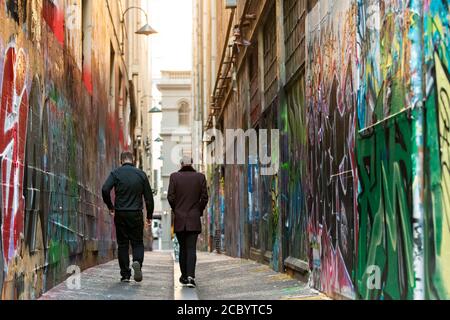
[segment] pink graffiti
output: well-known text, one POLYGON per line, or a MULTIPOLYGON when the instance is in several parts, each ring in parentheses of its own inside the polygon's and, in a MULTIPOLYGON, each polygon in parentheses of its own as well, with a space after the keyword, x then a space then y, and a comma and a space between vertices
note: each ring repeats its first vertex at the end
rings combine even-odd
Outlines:
POLYGON ((27 59, 25 53, 22 49, 17 50, 12 44, 6 50, 3 66, 3 79, 0 94, 1 99, 0 112, 0 145, 1 167, 1 189, 2 201, 1 205, 3 218, 2 233, 3 253, 5 261, 8 263, 15 254, 23 227, 24 219, 24 199, 22 191, 24 171, 24 162, 26 134, 28 110, 28 97, 26 85, 27 81, 27 59))
POLYGON ((332 243, 326 223, 322 225, 316 223, 312 216, 308 224, 308 230, 310 241, 315 238, 313 245, 317 248, 319 257, 313 264, 314 272, 319 272, 318 277, 315 281, 314 286, 323 292, 331 296, 337 293, 346 298, 353 298, 354 288, 350 274, 348 272, 341 252, 339 246, 334 247, 332 243))

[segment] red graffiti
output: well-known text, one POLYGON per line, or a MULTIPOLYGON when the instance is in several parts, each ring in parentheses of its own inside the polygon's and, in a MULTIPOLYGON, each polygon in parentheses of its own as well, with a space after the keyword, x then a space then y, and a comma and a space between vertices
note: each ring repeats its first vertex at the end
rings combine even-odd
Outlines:
POLYGON ((64 24, 65 19, 64 16, 64 11, 56 5, 57 0, 44 0, 43 9, 43 17, 46 22, 54 34, 60 44, 64 47, 64 35, 65 37, 64 24))
POLYGON ((93 88, 92 77, 89 65, 84 65, 83 67, 83 71, 82 75, 83 79, 83 83, 85 84, 86 89, 90 95, 93 95, 93 88))
POLYGON ((0 95, 1 99, 0 114, 0 143, 1 165, 1 188, 2 202, 1 204, 3 220, 2 230, 3 238, 3 253, 5 261, 8 262, 14 256, 23 227, 24 219, 24 199, 22 191, 24 172, 25 143, 26 137, 28 109, 28 98, 26 85, 27 71, 27 59, 23 49, 17 50, 11 45, 6 52, 3 69, 3 80, 0 95))

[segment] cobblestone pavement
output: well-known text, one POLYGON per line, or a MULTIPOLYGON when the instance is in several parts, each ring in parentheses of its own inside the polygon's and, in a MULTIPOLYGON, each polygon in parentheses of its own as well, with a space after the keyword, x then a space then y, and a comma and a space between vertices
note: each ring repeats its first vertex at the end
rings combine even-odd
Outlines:
POLYGON ((281 299, 290 300, 316 300, 327 299, 324 295, 308 287, 308 285, 292 278, 285 274, 277 273, 267 266, 248 260, 238 259, 212 253, 198 252, 197 275, 197 289, 184 288, 178 284, 179 270, 178 264, 174 263, 172 251, 154 251, 146 253, 143 268, 144 279, 140 284, 133 281, 129 283, 120 283, 117 260, 88 269, 81 274, 81 288, 77 290, 70 290, 65 282, 52 289, 42 296, 40 300, 170 300, 174 299, 185 300, 277 300, 281 299))

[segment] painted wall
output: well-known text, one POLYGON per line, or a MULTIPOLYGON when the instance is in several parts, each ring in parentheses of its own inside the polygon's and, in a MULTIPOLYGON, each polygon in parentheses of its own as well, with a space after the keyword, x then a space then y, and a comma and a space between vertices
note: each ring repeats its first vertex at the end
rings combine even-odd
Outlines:
POLYGON ((371 299, 412 299, 414 286, 412 217, 413 153, 412 147, 413 139, 412 119, 408 109, 412 107, 413 94, 411 80, 411 59, 421 59, 413 56, 410 37, 412 15, 407 2, 395 2, 377 3, 370 1, 362 1, 358 9, 359 25, 358 36, 362 45, 359 51, 362 64, 359 71, 360 81, 358 104, 358 143, 356 149, 360 190, 358 197, 360 220, 357 278, 358 291, 362 298, 371 299), (382 288, 378 290, 368 288, 367 283, 372 266, 380 267, 382 276, 382 288))
MULTIPOLYGON (((108 94, 109 88, 109 64, 111 33, 108 23, 109 17, 103 2, 93 1, 93 32, 97 39, 90 50, 91 56, 83 58, 81 46, 81 25, 72 16, 72 10, 80 9, 81 1, 71 1, 72 7, 62 0, 46 0, 26 1, 0 0, 0 180, 0 218, 0 290, 2 299, 34 299, 67 277, 67 266, 76 265, 82 269, 113 258, 115 254, 115 233, 111 217, 102 202, 99 191, 108 172, 116 165, 119 152, 129 147, 124 143, 126 135, 118 123, 127 123, 127 117, 118 113, 119 97, 124 97, 127 86, 125 79, 120 93, 117 86, 115 94, 117 101, 111 101, 108 94)), ((118 79, 119 62, 114 69, 118 79)))
MULTIPOLYGON (((277 94, 279 105, 266 111, 259 120, 260 128, 279 128, 281 132, 280 150, 282 167, 277 176, 260 177, 256 166, 246 166, 244 187, 225 168, 225 242, 230 249, 227 253, 234 255, 247 251, 249 247, 273 254, 269 263, 278 271, 278 262, 291 257, 309 266, 311 285, 333 297, 356 299, 412 299, 421 295, 428 299, 448 299, 450 295, 450 170, 449 166, 450 64, 450 6, 447 1, 429 1, 321 0, 308 9, 304 28, 306 61, 293 78, 288 74, 287 82, 279 86, 277 94), (236 232, 237 197, 246 191, 247 196, 246 227, 236 232), (424 216, 423 229, 414 217, 424 216)), ((277 1, 277 21, 286 21, 280 13, 281 3, 288 4, 283 8, 293 8, 295 0, 277 1)), ((224 128, 234 128, 235 118, 224 117, 224 128)), ((245 93, 240 92, 238 103, 250 115, 243 102, 245 93)), ((285 68, 281 61, 279 77, 285 68)), ((242 81, 242 75, 237 74, 237 82, 242 81)), ((278 54, 285 52, 278 47, 278 54)))
POLYGON ((308 15, 306 22, 306 96, 307 150, 308 154, 306 183, 307 211, 309 215, 307 228, 311 250, 309 259, 313 261, 312 277, 314 286, 327 293, 336 293, 348 297, 352 297, 354 290, 352 279, 355 263, 357 224, 357 208, 355 200, 357 191, 355 153, 355 127, 356 103, 354 78, 355 62, 354 56, 355 50, 354 31, 356 26, 354 13, 355 7, 348 1, 320 1, 308 15))
POLYGON ((424 39, 424 61, 426 77, 426 129, 425 133, 428 138, 426 142, 426 186, 429 191, 426 197, 426 217, 424 233, 426 235, 424 247, 425 257, 425 287, 426 297, 431 299, 444 298, 449 298, 450 294, 450 151, 450 24, 450 3, 440 0, 424 1, 424 28, 425 32, 424 39))
POLYGON ((446 138, 448 104, 445 87, 448 81, 445 59, 447 52, 449 7, 447 3, 429 2, 418 8, 411 2, 375 1, 340 1, 330 2, 322 0, 307 16, 307 98, 309 102, 307 114, 314 116, 308 120, 309 144, 317 150, 309 150, 311 164, 309 172, 319 171, 312 176, 317 177, 332 168, 318 184, 312 183, 313 191, 310 197, 317 196, 328 207, 317 210, 315 202, 308 211, 320 219, 311 217, 308 232, 313 239, 322 239, 317 244, 312 242, 314 267, 311 273, 316 287, 332 296, 336 294, 363 299, 412 299, 422 281, 425 285, 425 298, 448 298, 450 288, 447 277, 448 245, 450 230, 441 228, 447 224, 446 198, 450 193, 445 183, 447 146, 446 138), (427 148, 424 167, 425 199, 415 207, 413 197, 422 180, 416 175, 420 148, 427 148), (425 217, 425 228, 417 231, 425 238, 424 248, 414 247, 413 216, 417 208, 425 217), (426 106, 424 122, 420 123, 413 109, 424 92, 415 85, 426 77, 426 106), (418 50, 414 43, 417 32, 426 45, 425 55, 418 50), (425 267, 425 280, 417 276, 415 265, 421 264, 421 254, 425 267), (416 145, 417 136, 423 129, 426 145, 416 145), (378 288, 373 277, 377 272, 382 277, 378 288), (419 31, 422 18, 418 14, 424 14, 424 32, 419 31), (422 63, 427 69, 422 77, 420 71, 422 63), (330 159, 324 163, 316 161, 322 157, 330 159), (329 136, 334 140, 330 145, 325 144, 329 136))

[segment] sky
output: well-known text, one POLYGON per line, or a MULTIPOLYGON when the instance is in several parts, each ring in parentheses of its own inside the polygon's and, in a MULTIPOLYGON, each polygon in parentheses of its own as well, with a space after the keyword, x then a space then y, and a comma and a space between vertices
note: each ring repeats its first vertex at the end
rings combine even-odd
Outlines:
MULTIPOLYGON (((153 106, 159 107, 160 94, 156 87, 156 83, 161 76, 160 70, 192 70, 192 0, 147 0, 149 3, 149 11, 150 25, 159 33, 151 36, 151 47, 152 70, 153 86, 153 106)), ((153 142, 153 167, 160 172, 162 165, 162 161, 158 160, 161 154, 161 143, 153 142)), ((152 124, 152 135, 155 139, 160 135, 162 114, 154 114, 152 124)), ((155 210, 160 210, 161 203, 155 202, 155 210)))
POLYGON ((191 70, 192 64, 192 0, 148 0, 150 3, 150 9, 151 23, 152 27, 158 31, 158 34, 152 36, 151 44, 152 50, 152 58, 153 78, 160 78, 160 70, 191 70))

